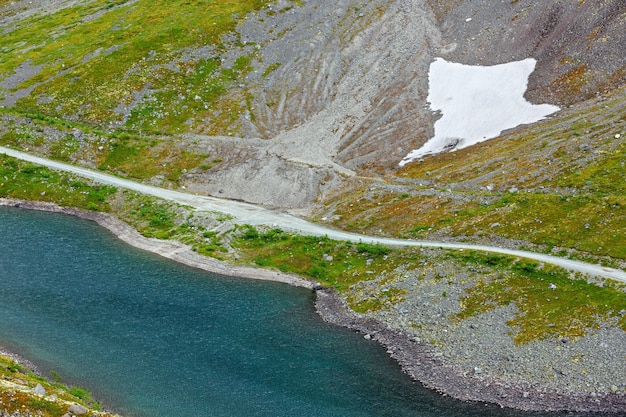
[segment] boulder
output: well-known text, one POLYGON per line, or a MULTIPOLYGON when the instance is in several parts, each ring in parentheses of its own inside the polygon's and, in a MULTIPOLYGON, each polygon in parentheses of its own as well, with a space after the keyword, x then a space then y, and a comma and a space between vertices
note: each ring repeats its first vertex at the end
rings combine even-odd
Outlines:
POLYGON ((68 409, 68 413, 75 415, 82 415, 87 413, 89 411, 85 407, 79 404, 72 404, 68 409))
POLYGON ((41 384, 37 384, 32 390, 32 392, 38 395, 44 396, 46 395, 46 391, 41 384))

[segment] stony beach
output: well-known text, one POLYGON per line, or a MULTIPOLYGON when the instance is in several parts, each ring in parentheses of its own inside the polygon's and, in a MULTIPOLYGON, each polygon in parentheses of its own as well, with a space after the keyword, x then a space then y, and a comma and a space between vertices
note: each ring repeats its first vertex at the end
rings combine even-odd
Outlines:
MULTIPOLYGON (((621 415, 626 409, 626 396, 618 393, 592 393, 567 389, 554 384, 547 386, 512 380, 505 377, 495 377, 477 368, 468 372, 467 368, 450 362, 439 349, 420 340, 408 332, 390 327, 377 320, 352 313, 341 298, 332 290, 326 289, 317 292, 316 308, 321 317, 328 322, 350 328, 363 333, 365 338, 375 340, 387 348, 387 353, 397 360, 405 372, 428 388, 461 400, 494 403, 501 406, 530 411, 567 411, 617 413, 621 415)), ((484 355, 491 356, 489 363, 495 368, 505 367, 508 361, 503 361, 498 357, 505 337, 490 346, 481 346, 484 355)), ((447 346, 446 353, 463 351, 469 340, 464 340, 460 344, 447 346)), ((521 363, 529 372, 546 365, 542 360, 534 363, 521 363)), ((549 348, 541 352, 537 352, 537 357, 549 352, 549 348)))

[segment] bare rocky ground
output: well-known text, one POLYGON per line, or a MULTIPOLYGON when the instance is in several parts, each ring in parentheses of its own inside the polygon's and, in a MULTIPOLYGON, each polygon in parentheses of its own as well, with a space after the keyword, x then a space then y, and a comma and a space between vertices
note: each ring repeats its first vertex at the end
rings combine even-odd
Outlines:
POLYGON ((468 400, 493 402, 501 405, 529 410, 559 410, 570 409, 582 411, 622 412, 626 406, 626 398, 623 394, 626 389, 626 364, 623 359, 626 355, 626 333, 614 323, 607 323, 596 329, 590 329, 580 338, 553 337, 520 344, 515 343, 513 337, 516 330, 507 324, 517 313, 516 306, 496 307, 479 315, 462 320, 455 319, 467 289, 474 286, 476 277, 489 275, 490 271, 449 262, 436 250, 422 250, 423 267, 416 270, 408 270, 402 267, 387 274, 355 285, 347 294, 355 301, 392 289, 403 291, 402 300, 384 305, 380 310, 339 318, 325 305, 335 303, 346 304, 346 295, 327 294, 318 298, 318 311, 331 322, 346 322, 387 346, 390 354, 398 359, 408 373, 426 385, 456 397, 468 400), (406 350, 419 352, 416 356, 406 350))
MULTIPOLYGON (((492 329, 494 322, 488 319, 484 321, 485 326, 472 331, 472 335, 461 343, 441 349, 421 339, 414 331, 387 325, 388 320, 381 321, 352 313, 341 298, 331 290, 317 291, 316 307, 319 314, 328 322, 351 328, 364 334, 364 338, 377 341, 387 348, 387 353, 401 364, 405 372, 426 386, 443 394, 467 401, 488 402, 529 411, 552 411, 573 410, 587 412, 622 413, 626 405, 626 398, 616 388, 610 392, 568 389, 558 383, 548 385, 540 384, 537 370, 543 367, 550 369, 554 364, 550 360, 557 356, 549 352, 556 347, 546 344, 538 350, 536 345, 529 347, 533 359, 523 361, 528 368, 524 369, 534 377, 516 380, 504 375, 506 363, 518 361, 519 349, 508 352, 503 347, 503 335, 492 329), (481 367, 468 368, 467 364, 461 365, 450 358, 458 359, 460 351, 474 351, 472 344, 479 345, 482 352, 490 366, 500 368, 497 375, 484 371, 481 367), (503 361, 499 357, 503 353, 515 355, 503 361), (486 336, 491 340, 483 345, 486 336), (482 331, 484 336, 475 337, 482 331)), ((436 320, 441 333, 453 330, 441 323, 446 319, 440 314, 436 320)), ((596 349, 590 349, 591 355, 597 357, 596 349)), ((623 343, 623 338, 617 340, 608 342, 623 343)), ((480 359, 472 357, 472 362, 479 363, 480 359)))

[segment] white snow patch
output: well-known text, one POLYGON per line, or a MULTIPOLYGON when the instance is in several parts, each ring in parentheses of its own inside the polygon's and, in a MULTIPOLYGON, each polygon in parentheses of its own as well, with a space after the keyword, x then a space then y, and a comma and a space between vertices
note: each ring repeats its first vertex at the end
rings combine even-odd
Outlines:
POLYGON ((425 155, 464 148, 500 135, 502 131, 524 124, 536 122, 559 110, 559 107, 547 104, 535 105, 525 100, 523 96, 526 91, 530 74, 534 71, 536 60, 531 58, 519 61, 487 67, 481 66, 472 66, 449 62, 438 57, 431 65, 429 71, 429 94, 427 99, 432 111, 441 112, 442 116, 434 125, 435 135, 420 148, 411 152, 399 163, 402 166, 425 155))

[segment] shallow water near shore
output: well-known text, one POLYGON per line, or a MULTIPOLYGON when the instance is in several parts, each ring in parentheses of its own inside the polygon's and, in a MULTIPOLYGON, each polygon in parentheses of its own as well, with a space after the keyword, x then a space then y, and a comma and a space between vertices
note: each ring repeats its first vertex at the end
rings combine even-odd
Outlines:
POLYGON ((254 416, 414 416, 426 417, 479 416, 505 417, 558 416, 567 414, 525 413, 482 404, 468 404, 439 395, 410 380, 378 344, 351 331, 324 323, 313 309, 314 294, 308 290, 278 283, 222 277, 193 269, 128 246, 92 222, 57 214, 0 206, 0 343, 35 362, 45 373, 53 370, 64 377, 64 382, 88 387, 97 399, 121 415, 143 417, 254 416))

